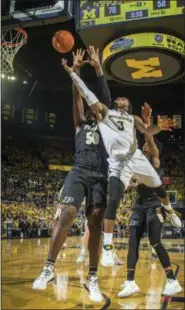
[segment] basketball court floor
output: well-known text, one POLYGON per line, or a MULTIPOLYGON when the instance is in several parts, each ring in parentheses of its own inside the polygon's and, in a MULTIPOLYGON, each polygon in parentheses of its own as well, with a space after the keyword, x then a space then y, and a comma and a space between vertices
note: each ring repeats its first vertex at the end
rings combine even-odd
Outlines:
POLYGON ((88 292, 84 289, 83 284, 88 271, 88 253, 84 264, 76 264, 76 260, 80 251, 81 237, 69 237, 67 240, 68 247, 60 252, 56 266, 56 278, 55 283, 49 285, 46 291, 38 291, 32 290, 32 283, 39 274, 47 257, 50 239, 2 240, 2 309, 85 309, 168 309, 184 309, 184 239, 164 240, 165 247, 167 248, 173 263, 173 269, 178 275, 178 279, 183 289, 181 293, 172 298, 162 297, 161 293, 165 280, 165 276, 160 264, 157 260, 151 260, 147 239, 143 239, 140 251, 140 257, 136 273, 136 280, 141 289, 139 294, 125 298, 120 299, 116 296, 121 289, 120 285, 124 282, 126 274, 126 259, 128 248, 128 243, 126 238, 115 238, 115 244, 117 253, 123 262, 123 266, 116 266, 108 268, 100 266, 99 271, 99 279, 101 291, 104 295, 104 301, 100 304, 91 302, 88 297, 88 292))

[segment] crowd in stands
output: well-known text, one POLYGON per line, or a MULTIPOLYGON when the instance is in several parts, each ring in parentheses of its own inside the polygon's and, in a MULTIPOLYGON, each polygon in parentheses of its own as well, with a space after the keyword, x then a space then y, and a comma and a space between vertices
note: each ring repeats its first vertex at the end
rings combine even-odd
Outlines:
POLYGON ((64 146, 59 143, 53 143, 37 141, 30 139, 16 140, 10 137, 3 142, 2 153, 2 163, 4 167, 11 167, 12 169, 21 170, 38 171, 47 170, 49 165, 71 165, 73 161, 73 156, 72 152, 68 151, 69 150, 64 151, 64 146))
POLYGON ((161 165, 164 171, 164 175, 166 176, 175 177, 183 177, 184 179, 185 171, 184 151, 184 149, 183 147, 179 147, 172 145, 169 147, 165 147, 165 151, 162 153, 161 160, 161 165))
MULTIPOLYGON (((51 206, 47 206, 47 208, 38 208, 34 203, 22 202, 23 203, 15 202, 9 202, 5 201, 7 202, 2 202, 1 209, 1 214, 2 230, 6 231, 8 225, 11 225, 12 237, 42 237, 46 237, 51 236, 52 229, 55 224, 54 217, 56 210, 55 205, 51 206)), ((80 234, 84 229, 83 211, 81 210, 74 222, 70 230, 70 234, 80 234)))
MULTIPOLYGON (((49 170, 49 165, 72 165, 73 157, 72 153, 68 151, 64 152, 61 146, 56 144, 46 145, 35 144, 35 148, 29 140, 16 144, 10 138, 2 147, 2 187, 1 191, 2 207, 2 227, 4 227, 10 222, 16 235, 22 233, 26 236, 33 237, 40 231, 43 231, 50 236, 53 225, 53 218, 55 213, 57 198, 57 194, 63 185, 66 172, 49 170)), ((163 152, 161 158, 161 165, 163 169, 163 175, 170 178, 167 186, 167 190, 177 192, 177 198, 184 206, 184 176, 185 166, 183 156, 183 149, 174 149, 172 147, 163 152)), ((118 210, 115 228, 115 232, 124 231, 127 226, 131 211, 131 207, 135 198, 135 190, 130 190, 125 197, 118 210)), ((71 229, 71 233, 75 233, 80 234, 84 228, 85 211, 82 207, 71 229)))
POLYGON ((1 194, 2 196, 2 200, 9 201, 23 202, 32 203, 40 208, 44 208, 53 204, 56 194, 60 190, 63 185, 63 181, 64 177, 63 172, 49 172, 51 171, 36 173, 28 171, 19 171, 13 170, 6 168, 2 173, 2 190, 1 194))
POLYGON ((69 165, 72 163, 73 159, 73 155, 70 153, 65 152, 58 147, 57 145, 53 145, 52 148, 52 153, 51 151, 51 147, 46 147, 42 149, 40 149, 40 154, 43 161, 48 162, 49 165, 69 165))

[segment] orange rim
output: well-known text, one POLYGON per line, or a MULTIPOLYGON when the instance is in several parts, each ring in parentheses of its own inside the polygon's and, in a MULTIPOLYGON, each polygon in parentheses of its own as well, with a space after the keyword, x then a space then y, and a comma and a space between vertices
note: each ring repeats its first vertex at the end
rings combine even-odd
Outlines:
POLYGON ((23 34, 24 35, 24 39, 22 43, 22 41, 20 42, 15 43, 9 42, 7 42, 1 43, 1 46, 9 46, 13 47, 25 44, 27 43, 27 39, 28 37, 27 33, 24 29, 20 28, 16 28, 13 30, 17 30, 16 31, 23 34))

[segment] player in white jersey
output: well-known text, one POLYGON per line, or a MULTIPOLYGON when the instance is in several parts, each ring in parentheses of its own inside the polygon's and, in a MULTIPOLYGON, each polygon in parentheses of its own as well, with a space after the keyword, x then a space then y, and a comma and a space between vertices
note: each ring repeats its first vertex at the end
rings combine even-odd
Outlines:
MULTIPOLYGON (((98 100, 96 96, 88 89, 84 83, 73 70, 73 68, 67 66, 67 61, 63 58, 62 63, 64 68, 69 74, 79 91, 96 115, 103 140, 109 156, 108 160, 110 173, 109 176, 109 197, 108 206, 106 210, 104 224, 104 231, 108 235, 104 235, 109 243, 103 254, 104 255, 107 251, 107 266, 113 265, 113 259, 108 253, 112 253, 112 248, 108 245, 112 244, 113 230, 116 216, 116 212, 120 202, 123 192, 128 186, 133 175, 138 181, 149 187, 155 188, 156 193, 161 199, 166 210, 172 210, 167 194, 162 185, 160 178, 155 170, 144 155, 137 147, 137 140, 135 134, 135 128, 139 130, 142 134, 153 135, 157 134, 162 130, 168 130, 176 124, 172 119, 162 119, 159 115, 157 121, 157 126, 149 126, 147 129, 141 118, 129 114, 130 101, 126 98, 117 98, 114 102, 115 109, 111 110, 98 100)), ((176 214, 173 212, 172 216, 176 219, 176 214)))
POLYGON ((134 116, 126 112, 128 111, 111 110, 107 110, 107 111, 103 119, 99 124, 99 126, 103 139, 105 146, 110 158, 116 161, 125 160, 130 157, 130 155, 134 153, 138 147, 137 143, 135 125, 135 121, 134 116))

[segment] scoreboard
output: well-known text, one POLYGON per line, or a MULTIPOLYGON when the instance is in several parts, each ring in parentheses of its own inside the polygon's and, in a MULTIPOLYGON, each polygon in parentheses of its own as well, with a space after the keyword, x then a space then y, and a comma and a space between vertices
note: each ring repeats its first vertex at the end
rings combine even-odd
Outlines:
POLYGON ((146 0, 138 1, 124 0, 111 1, 107 0, 101 1, 91 1, 78 0, 76 9, 77 25, 80 30, 81 29, 98 26, 102 26, 114 24, 116 23, 127 22, 134 20, 138 20, 156 18, 171 16, 182 15, 185 13, 185 0, 146 0))

